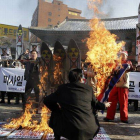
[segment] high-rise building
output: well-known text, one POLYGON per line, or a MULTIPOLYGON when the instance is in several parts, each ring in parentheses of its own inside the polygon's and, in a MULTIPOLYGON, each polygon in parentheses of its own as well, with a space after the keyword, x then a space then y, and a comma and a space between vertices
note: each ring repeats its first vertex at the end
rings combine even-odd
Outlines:
MULTIPOLYGON (((66 18, 71 19, 84 19, 84 17, 81 17, 81 15, 82 11, 74 8, 71 8, 66 5, 61 1, 63 0, 53 0, 51 3, 51 0, 38 0, 38 5, 34 12, 33 16, 32 17, 31 26, 34 27, 41 27, 50 28, 58 25, 63 22, 66 18)), ((31 37, 31 42, 40 42, 39 38, 38 40, 33 34, 31 37)))

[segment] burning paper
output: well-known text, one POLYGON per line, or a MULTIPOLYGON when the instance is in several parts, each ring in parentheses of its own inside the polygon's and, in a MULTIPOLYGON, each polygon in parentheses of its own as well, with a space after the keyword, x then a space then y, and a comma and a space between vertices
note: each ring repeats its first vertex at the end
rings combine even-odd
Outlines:
POLYGON ((18 129, 20 127, 24 128, 29 126, 32 124, 31 120, 32 122, 32 117, 35 113, 35 110, 32 110, 32 103, 28 104, 26 104, 26 108, 24 113, 21 117, 14 119, 13 118, 9 124, 6 124, 2 127, 7 128, 13 128, 18 129))
POLYGON ((11 132, 15 130, 16 129, 8 129, 0 127, 0 137, 4 137, 8 136, 11 132))
MULTIPOLYGON (((49 118, 47 115, 50 113, 49 108, 48 110, 45 106, 42 108, 41 115, 41 120, 40 124, 38 121, 32 119, 33 115, 35 114, 33 110, 33 112, 31 111, 30 110, 32 106, 32 104, 27 104, 26 107, 25 112, 21 117, 16 119, 12 119, 12 121, 8 124, 6 124, 2 127, 7 128, 14 129, 18 129, 20 128, 33 131, 38 132, 42 134, 42 133, 46 135, 49 133, 53 133, 53 130, 48 126, 48 122, 49 118)), ((29 131, 27 131, 28 133, 29 135, 29 131)), ((25 130, 24 131, 25 133, 25 130)))

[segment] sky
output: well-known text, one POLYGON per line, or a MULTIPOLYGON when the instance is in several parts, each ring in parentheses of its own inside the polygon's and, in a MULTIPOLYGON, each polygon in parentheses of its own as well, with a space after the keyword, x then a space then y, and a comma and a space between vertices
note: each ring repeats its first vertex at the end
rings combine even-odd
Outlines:
MULTIPOLYGON (((0 24, 5 24, 17 26, 21 23, 23 27, 29 27, 31 26, 31 22, 32 16, 34 11, 37 6, 38 0, 0 0, 0 24)), ((140 1, 140 0, 103 0, 103 4, 101 8, 104 13, 106 13, 101 17, 104 18, 114 18, 121 17, 134 16, 138 15, 138 8, 140 1)), ((60 0, 62 1, 70 7, 75 8, 82 10, 82 16, 83 16, 89 19, 93 17, 94 13, 90 10, 88 8, 87 0, 60 0)))

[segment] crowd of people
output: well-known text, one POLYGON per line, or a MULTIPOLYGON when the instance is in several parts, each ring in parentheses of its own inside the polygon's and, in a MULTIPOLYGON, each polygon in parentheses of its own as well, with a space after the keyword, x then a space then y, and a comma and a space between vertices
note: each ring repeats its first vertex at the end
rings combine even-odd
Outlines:
MULTIPOLYGON (((0 65, 1 67, 10 68, 16 68, 16 64, 17 65, 15 61, 11 59, 13 58, 8 54, 6 49, 2 49, 1 59, 0 61, 0 65)), ((23 102, 23 94, 17 93, 12 92, 0 91, 1 93, 1 99, 0 103, 5 103, 5 98, 7 95, 8 101, 8 102, 6 103, 11 104, 11 99, 14 99, 12 98, 16 97, 15 102, 15 104, 19 104, 20 96, 21 94, 22 100, 22 104, 23 102)), ((29 59, 29 49, 27 49, 26 48, 25 53, 21 54, 18 59, 19 60, 25 60, 29 59)), ((21 68, 24 68, 24 66, 23 64, 21 68)))
MULTIPOLYGON (((61 85, 58 88, 55 92, 49 95, 44 98, 44 103, 52 112, 50 120, 49 125, 53 130, 55 135, 55 140, 59 140, 61 136, 65 137, 71 140, 91 140, 98 133, 100 125, 99 124, 96 112, 98 110, 105 110, 107 107, 107 114, 104 120, 108 122, 114 120, 116 108, 118 102, 120 106, 120 121, 124 123, 128 123, 128 104, 129 82, 129 72, 134 70, 131 62, 127 60, 129 54, 125 51, 122 51, 120 56, 122 64, 128 64, 128 67, 124 74, 121 77, 117 83, 113 88, 108 98, 108 102, 102 103, 96 99, 94 94, 97 90, 96 87, 97 79, 95 78, 95 74, 92 68, 92 65, 88 66, 87 72, 85 74, 82 69, 74 69, 70 71, 68 77, 69 83, 61 85), (88 72, 93 73, 92 76, 88 76, 88 72), (82 80, 85 80, 83 77, 84 76, 86 77, 86 82, 82 80)), ((43 61, 42 59, 37 57, 37 51, 35 50, 32 51, 29 58, 29 50, 27 49, 24 54, 21 55, 18 59, 23 64, 22 68, 25 68, 25 72, 24 77, 26 81, 25 93, 22 96, 23 106, 23 110, 25 110, 25 105, 28 101, 31 96, 31 92, 34 88, 35 94, 35 105, 36 109, 38 107, 39 99, 39 89, 38 85, 40 84, 39 77, 40 72, 39 68, 43 61), (29 61, 22 61, 27 60, 29 61)), ((4 97, 6 92, 2 91, 1 94, 1 99, 2 97, 1 103, 5 103, 4 97)), ((8 61, 1 62, 3 67, 11 67, 8 65, 8 61)), ((16 99, 17 97, 16 103, 19 103, 19 93, 16 93, 16 99)), ((135 101, 135 110, 139 109, 138 108, 138 101, 135 101)), ((8 97, 8 103, 10 103, 10 97, 11 93, 7 93, 8 97)), ((136 71, 140 71, 139 65, 136 69, 136 71)), ((6 55, 8 54, 3 54, 6 55)))
MULTIPOLYGON (((31 95, 32 90, 34 89, 35 95, 35 104, 36 108, 38 107, 39 97, 39 86, 38 86, 40 82, 39 77, 40 68, 39 70, 39 64, 43 63, 42 59, 40 58, 38 58, 38 52, 36 50, 32 50, 30 53, 29 49, 26 49, 25 53, 21 54, 18 59, 21 64, 21 68, 24 69, 25 69, 24 76, 24 80, 26 80, 25 93, 15 93, 11 92, 1 91, 1 99, 0 103, 5 103, 5 97, 7 94, 8 100, 8 104, 11 104, 10 100, 14 97, 16 97, 15 104, 19 104, 20 94, 22 98, 23 110, 25 110, 25 104, 26 104, 28 99, 31 95)), ((9 68, 14 68, 16 64, 16 62, 14 65, 12 61, 12 64, 14 66, 11 67, 8 65, 5 64, 9 63, 10 65, 11 61, 12 60, 8 60, 6 61, 1 61, 1 63, 2 67, 9 68)), ((4 56, 8 56, 9 55, 5 53, 4 56)))

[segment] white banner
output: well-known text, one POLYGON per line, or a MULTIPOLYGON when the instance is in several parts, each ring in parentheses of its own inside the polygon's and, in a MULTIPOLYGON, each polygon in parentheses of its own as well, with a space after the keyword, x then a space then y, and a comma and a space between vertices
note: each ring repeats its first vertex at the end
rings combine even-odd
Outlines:
POLYGON ((128 99, 140 100, 140 72, 130 72, 130 76, 129 91, 129 95, 128 99))
MULTIPOLYGON (((26 82, 24 79, 24 71, 25 71, 24 69, 10 68, 4 68, 0 67, 0 91, 15 92, 23 93, 25 92, 25 88, 26 82)), ((130 72, 130 76, 129 93, 129 99, 140 100, 140 72, 130 72)))
POLYGON ((0 67, 0 91, 14 92, 18 92, 23 93, 25 92, 25 88, 26 82, 24 79, 24 71, 25 71, 24 69, 10 68, 4 68, 0 67))

